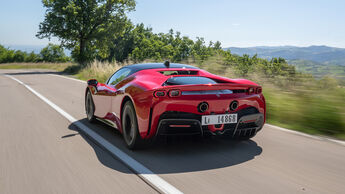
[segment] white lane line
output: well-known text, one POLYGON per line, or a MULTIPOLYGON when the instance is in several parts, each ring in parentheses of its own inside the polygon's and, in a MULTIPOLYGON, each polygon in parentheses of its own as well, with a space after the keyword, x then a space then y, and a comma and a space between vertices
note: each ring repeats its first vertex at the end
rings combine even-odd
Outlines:
POLYGON ((284 128, 269 124, 265 124, 265 126, 271 127, 275 129, 283 131, 289 133, 310 138, 314 139, 319 140, 327 141, 342 145, 343 146, 345 146, 345 141, 337 140, 325 137, 318 136, 312 135, 307 134, 302 132, 292 130, 284 128))
POLYGON ((83 83, 86 83, 86 81, 81 80, 66 76, 64 76, 56 74, 47 74, 53 76, 60 77, 71 80, 76 81, 83 83))
POLYGON ((92 130, 81 122, 76 120, 75 118, 66 112, 55 104, 39 93, 21 81, 9 75, 4 75, 14 80, 25 87, 34 94, 54 109, 63 116, 69 121, 75 125, 87 135, 100 145, 102 146, 115 156, 125 164, 147 183, 162 193, 171 193, 173 194, 178 193, 182 193, 182 192, 155 174, 150 170, 134 159, 125 153, 105 139, 92 130))

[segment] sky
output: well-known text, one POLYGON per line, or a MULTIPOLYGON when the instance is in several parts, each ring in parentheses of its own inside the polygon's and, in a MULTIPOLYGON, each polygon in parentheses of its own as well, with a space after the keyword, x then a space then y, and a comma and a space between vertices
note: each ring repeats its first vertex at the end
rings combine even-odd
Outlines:
MULTIPOLYGON (((223 47, 279 46, 286 45, 299 46, 324 45, 345 48, 345 0, 231 0, 137 0, 136 11, 127 14, 133 23, 144 23, 147 27, 152 27, 154 32, 168 32, 170 28, 194 39, 197 37, 203 37, 207 41, 220 41, 223 47)), ((45 11, 40 0, 0 0, 0 44, 7 45, 46 45, 50 40, 46 39, 41 40, 35 37, 38 30, 38 25, 44 18, 45 11)), ((59 43, 56 38, 50 42, 59 43)))

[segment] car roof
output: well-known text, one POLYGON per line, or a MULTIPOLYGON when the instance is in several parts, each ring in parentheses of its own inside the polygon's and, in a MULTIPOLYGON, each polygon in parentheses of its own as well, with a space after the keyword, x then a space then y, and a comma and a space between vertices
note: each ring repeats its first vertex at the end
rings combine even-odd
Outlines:
POLYGON ((135 72, 147 69, 161 69, 168 68, 166 69, 173 68, 181 68, 196 69, 200 69, 198 68, 190 65, 174 63, 170 63, 170 65, 168 67, 163 64, 165 63, 145 63, 143 64, 135 64, 126 66, 123 68, 128 68, 132 70, 132 72, 135 72))

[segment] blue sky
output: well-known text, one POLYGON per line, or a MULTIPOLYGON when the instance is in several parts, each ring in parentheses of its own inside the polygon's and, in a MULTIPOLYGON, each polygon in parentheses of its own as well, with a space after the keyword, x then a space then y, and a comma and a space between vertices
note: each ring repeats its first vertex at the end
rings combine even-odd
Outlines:
MULTIPOLYGON (((345 0, 240 0, 215 0, 211 1, 207 0, 137 0, 137 4, 136 11, 129 14, 129 16, 134 23, 144 23, 145 25, 153 28, 154 32, 167 32, 171 28, 194 39, 196 37, 204 37, 206 41, 221 41, 223 47, 236 46, 240 47, 255 46, 268 46, 291 45, 298 46, 321 45, 325 45, 345 48, 345 0)), ((38 25, 44 18, 44 9, 40 0, 0 0, 0 44, 11 45, 44 45, 48 43, 48 39, 42 40, 38 39, 34 36, 38 30, 38 25)), ((57 43, 56 38, 51 41, 57 43)))

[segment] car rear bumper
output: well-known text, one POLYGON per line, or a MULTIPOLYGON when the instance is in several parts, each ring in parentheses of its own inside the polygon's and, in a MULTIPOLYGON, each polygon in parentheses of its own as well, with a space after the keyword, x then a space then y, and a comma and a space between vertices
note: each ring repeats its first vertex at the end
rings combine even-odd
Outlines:
POLYGON ((221 135, 225 134, 230 135, 234 137, 239 137, 244 135, 253 136, 262 129, 264 122, 264 114, 257 111, 256 107, 248 107, 250 108, 243 109, 237 112, 238 116, 238 122, 233 124, 214 125, 202 126, 201 123, 201 115, 190 113, 182 112, 170 111, 163 113, 160 117, 159 122, 156 133, 156 136, 165 135, 163 136, 172 135, 203 135, 207 133, 210 133, 214 135, 221 135))

